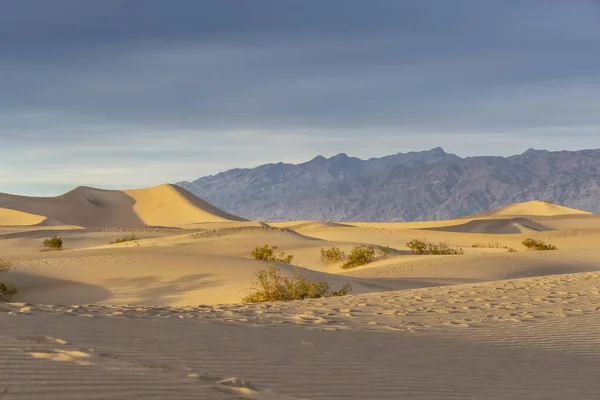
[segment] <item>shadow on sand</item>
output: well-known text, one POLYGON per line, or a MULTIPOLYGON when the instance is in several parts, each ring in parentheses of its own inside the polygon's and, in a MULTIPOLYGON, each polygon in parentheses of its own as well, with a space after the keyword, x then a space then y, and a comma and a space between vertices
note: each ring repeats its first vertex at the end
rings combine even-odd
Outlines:
POLYGON ((75 281, 59 279, 10 271, 2 275, 1 279, 6 282, 10 282, 18 289, 19 293, 13 297, 12 301, 29 303, 34 304, 53 304, 57 305, 86 304, 97 303, 112 297, 112 293, 103 287, 98 286, 75 281))
POLYGON ((219 286, 223 284, 223 281, 214 278, 214 274, 205 273, 182 276, 171 280, 163 280, 156 276, 149 276, 130 278, 119 278, 109 279, 103 282, 105 285, 110 287, 117 298, 122 297, 128 299, 128 303, 134 302, 135 304, 154 305, 160 306, 172 304, 185 297, 188 292, 219 286))

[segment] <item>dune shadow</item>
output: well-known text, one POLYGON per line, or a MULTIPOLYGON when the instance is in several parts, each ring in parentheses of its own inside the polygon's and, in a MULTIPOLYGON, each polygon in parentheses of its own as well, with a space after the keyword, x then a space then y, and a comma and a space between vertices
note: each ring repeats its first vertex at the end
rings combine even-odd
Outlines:
POLYGON ((390 253, 388 257, 389 258, 397 256, 416 255, 410 250, 400 250, 396 248, 390 248, 390 253))
POLYGON ((25 230, 21 231, 2 234, 0 235, 0 239, 14 239, 18 238, 29 239, 41 239, 48 238, 54 236, 67 236, 75 234, 81 234, 89 232, 87 229, 39 229, 37 230, 25 230))
POLYGON ((447 278, 443 277, 437 278, 376 278, 346 277, 366 287, 374 289, 376 291, 385 291, 406 290, 433 287, 467 284, 481 283, 487 281, 484 279, 458 278, 447 278))
POLYGON ((184 297, 189 292, 210 288, 222 285, 224 281, 214 278, 215 274, 203 273, 186 275, 170 280, 163 280, 156 276, 146 276, 131 278, 116 278, 105 280, 103 283, 110 287, 113 291, 115 297, 121 297, 130 299, 134 299, 134 304, 153 305, 171 305, 184 297))
POLYGON ((37 304, 53 304, 57 305, 97 303, 112 297, 112 293, 108 290, 100 286, 74 281, 47 277, 22 273, 13 271, 3 273, 0 279, 4 282, 8 282, 14 285, 18 289, 19 293, 13 297, 13 301, 37 304))
POLYGON ((590 264, 587 263, 583 264, 575 264, 571 262, 563 262, 555 261, 550 263, 544 263, 540 265, 532 266, 506 274, 505 279, 514 279, 536 277, 542 276, 557 275, 576 273, 591 272, 600 271, 600 265, 590 264))
POLYGON ((510 219, 489 219, 475 220, 465 223, 456 225, 428 228, 423 228, 422 230, 446 232, 465 233, 494 234, 518 234, 523 233, 522 227, 539 232, 552 230, 553 229, 525 218, 512 218, 510 219))

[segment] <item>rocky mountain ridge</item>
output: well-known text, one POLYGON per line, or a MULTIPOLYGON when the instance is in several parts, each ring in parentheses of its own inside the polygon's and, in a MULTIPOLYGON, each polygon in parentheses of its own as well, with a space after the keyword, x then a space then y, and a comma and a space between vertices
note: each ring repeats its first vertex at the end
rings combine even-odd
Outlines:
POLYGON ((447 153, 440 147, 426 151, 402 153, 363 160, 342 153, 330 158, 318 156, 307 162, 295 165, 281 163, 264 165, 251 169, 235 169, 198 179, 192 182, 181 182, 177 184, 227 212, 250 219, 273 220, 376 221, 411 221, 444 219, 472 214, 519 202, 541 200, 596 213, 600 213, 600 150, 562 151, 528 150, 522 154, 508 157, 483 156, 463 158, 447 153))

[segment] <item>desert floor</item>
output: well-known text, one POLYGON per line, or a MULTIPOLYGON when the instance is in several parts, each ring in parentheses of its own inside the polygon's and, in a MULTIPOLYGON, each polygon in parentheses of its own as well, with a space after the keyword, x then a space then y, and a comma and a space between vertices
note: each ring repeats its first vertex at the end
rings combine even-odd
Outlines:
MULTIPOLYGON (((0 280, 13 283, 20 291, 10 303, 0 303, 0 399, 431 399, 597 399, 600 392, 600 229, 600 217, 539 202, 525 203, 467 218, 450 221, 411 223, 327 223, 311 221, 272 223, 240 220, 199 203, 172 216, 162 211, 164 204, 144 200, 148 192, 134 192, 137 213, 119 213, 136 227, 127 229, 103 228, 85 210, 78 212, 89 226, 77 220, 62 221, 60 212, 31 201, 21 211, 0 210, 0 256, 15 268, 0 275, 0 280), (350 296, 290 302, 239 304, 242 297, 250 291, 255 272, 269 264, 249 258, 252 248, 266 244, 278 246, 281 251, 294 255, 293 266, 280 265, 285 274, 301 273, 311 280, 325 280, 335 289, 349 282, 354 289, 350 296), (390 256, 350 270, 320 260, 320 249, 336 245, 347 252, 359 243, 392 248, 390 256), (465 255, 447 256, 412 255, 404 244, 414 238, 464 248, 465 255), (550 242, 560 248, 555 251, 526 251, 520 243, 529 237, 550 242), (54 234, 64 238, 63 251, 45 251, 41 242, 54 234), (110 240, 134 233, 138 240, 109 245, 110 240)), ((121 211, 121 198, 109 193, 102 198, 121 211)), ((162 193, 152 199, 169 197, 162 193)))

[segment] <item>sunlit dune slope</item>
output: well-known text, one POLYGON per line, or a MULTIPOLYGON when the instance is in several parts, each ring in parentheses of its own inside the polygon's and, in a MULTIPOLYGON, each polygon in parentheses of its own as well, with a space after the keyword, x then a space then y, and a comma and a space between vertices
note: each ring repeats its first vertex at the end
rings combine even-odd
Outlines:
POLYGON ((570 215, 584 215, 582 214, 592 215, 592 213, 580 210, 557 205, 542 201, 535 200, 526 202, 513 204, 493 210, 475 215, 477 217, 495 217, 518 216, 547 216, 570 215))
POLYGON ((145 225, 133 211, 134 200, 122 192, 96 189, 87 187, 79 187, 62 195, 54 197, 30 197, 4 194, 0 194, 0 207, 42 216, 52 220, 59 224, 89 227, 108 226, 118 226, 141 227, 145 225))
POLYGON ((42 216, 14 210, 0 208, 0 225, 35 225, 40 224, 46 220, 46 217, 42 216))
POLYGON ((39 224, 64 225, 88 227, 104 227, 119 226, 124 227, 171 226, 208 222, 242 221, 243 219, 226 213, 205 202, 183 189, 170 185, 161 185, 156 187, 123 191, 98 189, 87 187, 79 187, 58 197, 30 197, 5 194, 0 194, 0 223, 7 225, 34 225, 39 224))
POLYGON ((142 189, 126 190, 122 192, 133 198, 135 202, 133 209, 143 223, 149 226, 175 226, 203 222, 245 221, 245 220, 222 211, 192 194, 188 191, 182 188, 168 184, 142 189))
POLYGON ((512 234, 555 229, 555 225, 560 226, 565 225, 563 219, 567 219, 568 226, 573 229, 579 229, 587 227, 590 218, 595 218, 595 214, 584 211, 535 200, 527 202, 513 204, 496 209, 476 214, 448 220, 430 221, 377 223, 373 222, 346 222, 345 224, 357 227, 373 229, 430 230, 440 230, 452 232, 502 234, 512 234), (552 219, 549 224, 545 224, 546 219, 552 219), (562 221, 554 221, 559 217, 562 221), (575 217, 578 220, 570 220, 575 217))

